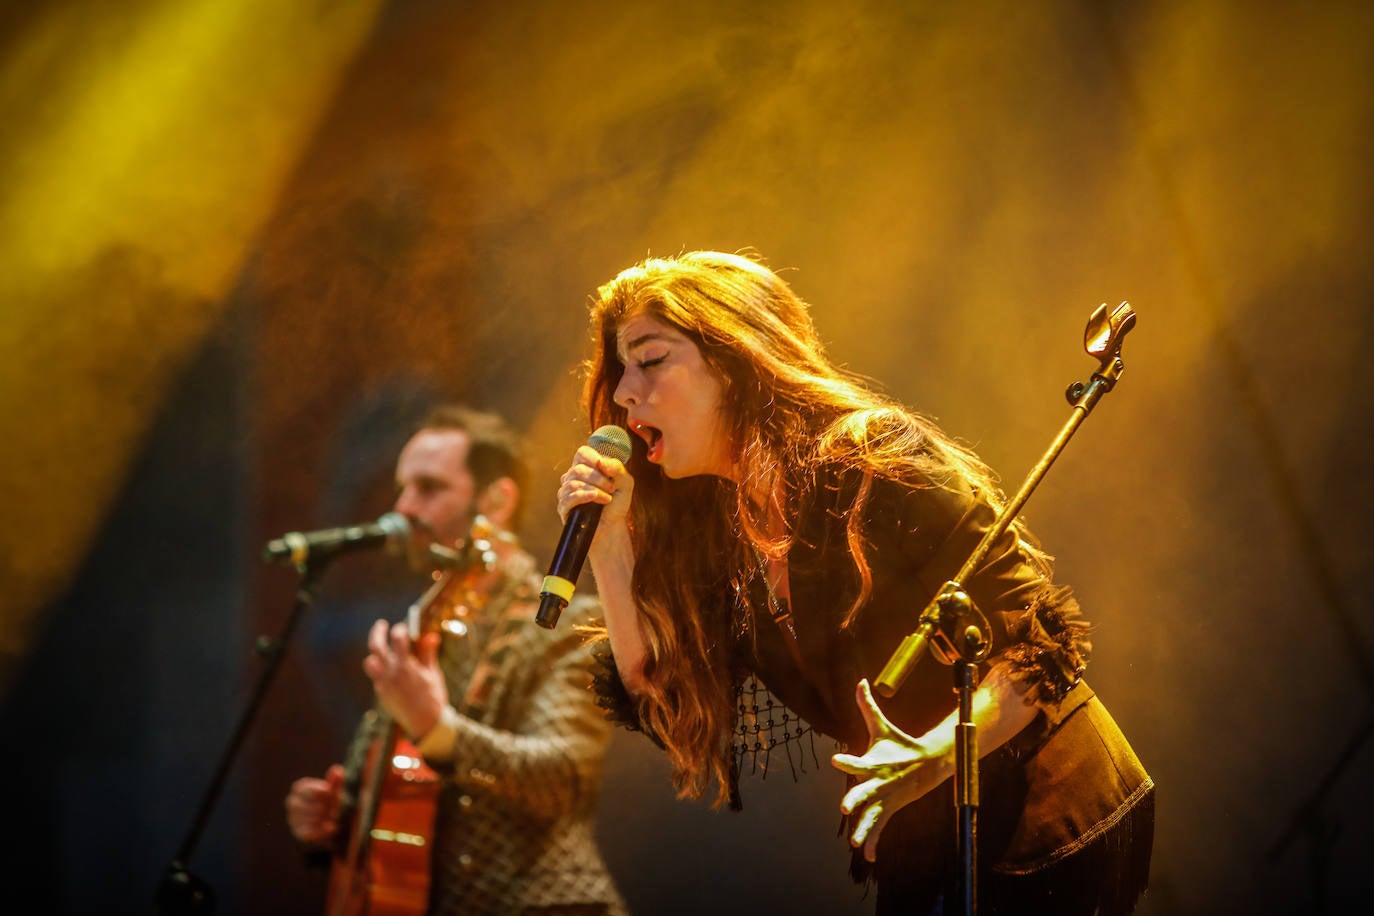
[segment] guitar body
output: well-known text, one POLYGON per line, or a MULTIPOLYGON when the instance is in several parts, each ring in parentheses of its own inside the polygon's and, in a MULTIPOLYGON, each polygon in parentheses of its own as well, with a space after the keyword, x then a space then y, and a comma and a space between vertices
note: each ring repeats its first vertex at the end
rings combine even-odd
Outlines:
POLYGON ((428 904, 431 848, 439 780, 410 742, 396 736, 394 725, 368 749, 347 848, 335 858, 331 871, 326 911, 329 916, 422 916, 428 904))

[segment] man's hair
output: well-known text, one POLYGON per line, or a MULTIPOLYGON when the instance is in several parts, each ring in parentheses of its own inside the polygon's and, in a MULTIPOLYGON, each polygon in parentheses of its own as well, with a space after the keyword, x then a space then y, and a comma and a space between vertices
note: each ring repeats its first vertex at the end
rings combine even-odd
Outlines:
POLYGON ((419 425, 419 430, 458 430, 468 435, 470 442, 466 465, 479 492, 503 477, 511 477, 517 488, 516 501, 511 517, 511 530, 518 531, 524 519, 525 511, 524 497, 529 479, 529 471, 525 460, 523 441, 500 415, 456 404, 446 404, 433 408, 419 425))

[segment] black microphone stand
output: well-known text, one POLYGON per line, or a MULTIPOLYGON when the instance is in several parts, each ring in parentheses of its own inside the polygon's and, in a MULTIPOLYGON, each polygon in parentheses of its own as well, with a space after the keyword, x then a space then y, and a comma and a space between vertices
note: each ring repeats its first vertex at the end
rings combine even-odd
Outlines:
POLYGON ((188 870, 188 864, 223 789, 231 765, 239 751, 283 658, 287 647, 305 610, 314 604, 314 592, 328 563, 335 555, 320 557, 313 566, 308 559, 296 564, 300 576, 291 611, 278 638, 258 637, 256 652, 266 659, 249 702, 232 735, 176 855, 164 873, 156 895, 155 913, 159 916, 183 916, 187 914, 208 914, 214 911, 214 895, 208 883, 188 870))
POLYGON ((1111 390, 1125 369, 1119 353, 1125 336, 1136 324, 1136 315, 1126 301, 1108 313, 1105 302, 1094 311, 1085 330, 1084 350, 1101 361, 1087 384, 1075 380, 1065 393, 1073 409, 1071 416, 1014 497, 1002 509, 994 523, 954 577, 943 586, 920 614, 917 627, 894 651, 874 684, 881 696, 892 697, 929 647, 942 662, 953 666, 959 713, 955 731, 956 764, 954 782, 958 819, 959 895, 961 912, 970 916, 977 912, 976 830, 978 801, 978 761, 976 731, 972 716, 972 695, 976 686, 976 666, 991 650, 989 625, 962 585, 979 569, 989 550, 1020 513, 1022 507, 1079 426, 1101 398, 1111 390))

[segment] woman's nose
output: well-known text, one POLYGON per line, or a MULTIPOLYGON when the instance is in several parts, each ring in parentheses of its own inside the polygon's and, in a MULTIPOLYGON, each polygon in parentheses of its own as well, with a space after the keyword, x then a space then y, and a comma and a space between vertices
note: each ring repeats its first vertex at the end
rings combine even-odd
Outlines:
POLYGON ((613 401, 619 406, 627 408, 638 402, 638 390, 630 380, 630 376, 627 372, 619 381, 613 394, 613 401))

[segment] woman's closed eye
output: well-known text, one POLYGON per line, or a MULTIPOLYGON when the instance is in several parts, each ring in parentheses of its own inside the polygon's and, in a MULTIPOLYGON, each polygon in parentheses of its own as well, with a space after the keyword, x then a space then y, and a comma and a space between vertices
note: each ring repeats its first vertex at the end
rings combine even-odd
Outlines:
POLYGON ((667 356, 666 354, 661 356, 649 359, 640 360, 638 363, 639 368, 643 370, 648 370, 662 363, 666 360, 667 356))

